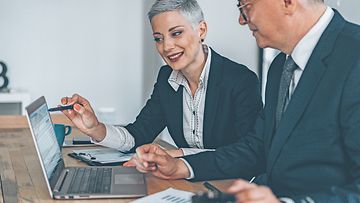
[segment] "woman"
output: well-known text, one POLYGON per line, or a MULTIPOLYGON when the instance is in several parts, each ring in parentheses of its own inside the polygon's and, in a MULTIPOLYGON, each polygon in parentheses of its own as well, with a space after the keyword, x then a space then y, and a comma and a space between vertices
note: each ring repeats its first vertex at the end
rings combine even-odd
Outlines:
POLYGON ((90 104, 87 100, 76 94, 69 98, 65 97, 61 99, 62 104, 74 104, 74 110, 67 110, 63 113, 83 132, 91 137, 95 143, 125 151, 131 151, 142 144, 151 143, 166 126, 176 145, 181 149, 169 151, 171 156, 181 156, 200 152, 206 150, 211 150, 234 142, 246 134, 251 127, 262 105, 258 87, 258 81, 256 75, 245 67, 219 55, 203 43, 207 33, 207 25, 204 19, 203 14, 196 0, 157 0, 149 11, 148 16, 152 27, 155 44, 160 55, 167 64, 160 69, 152 95, 138 116, 135 122, 123 127, 117 127, 104 124, 98 121, 90 104))

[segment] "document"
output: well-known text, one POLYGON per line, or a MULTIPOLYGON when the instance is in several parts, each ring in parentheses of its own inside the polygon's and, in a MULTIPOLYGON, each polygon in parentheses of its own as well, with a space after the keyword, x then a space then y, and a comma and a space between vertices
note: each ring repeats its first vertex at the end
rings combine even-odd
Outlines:
POLYGON ((163 191, 141 198, 131 202, 132 203, 191 203, 191 198, 194 194, 190 192, 186 191, 170 188, 163 191))

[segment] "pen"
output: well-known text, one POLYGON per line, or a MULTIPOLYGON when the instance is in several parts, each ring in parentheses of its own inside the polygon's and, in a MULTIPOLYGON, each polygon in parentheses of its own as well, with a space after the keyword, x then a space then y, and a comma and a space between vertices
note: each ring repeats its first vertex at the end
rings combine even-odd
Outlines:
POLYGON ((256 177, 254 177, 256 176, 252 177, 250 181, 249 182, 249 183, 253 183, 253 181, 254 181, 256 177))
POLYGON ((68 105, 66 106, 62 106, 51 108, 48 109, 49 112, 60 111, 66 110, 70 110, 71 109, 72 110, 74 105, 68 105))

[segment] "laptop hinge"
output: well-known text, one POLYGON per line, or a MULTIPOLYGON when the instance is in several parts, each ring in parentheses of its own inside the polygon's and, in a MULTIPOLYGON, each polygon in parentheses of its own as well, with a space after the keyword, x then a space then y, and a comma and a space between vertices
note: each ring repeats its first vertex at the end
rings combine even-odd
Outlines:
POLYGON ((67 176, 69 174, 69 170, 67 169, 63 171, 65 172, 61 174, 54 188, 54 192, 60 192, 67 176))

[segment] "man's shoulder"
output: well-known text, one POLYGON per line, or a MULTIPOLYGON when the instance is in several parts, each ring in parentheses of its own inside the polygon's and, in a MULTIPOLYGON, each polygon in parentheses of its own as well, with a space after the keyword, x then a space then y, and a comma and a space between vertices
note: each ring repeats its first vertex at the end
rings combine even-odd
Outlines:
POLYGON ((344 27, 343 32, 340 33, 340 39, 346 39, 352 42, 351 44, 355 47, 359 48, 360 40, 360 25, 349 22, 347 22, 344 27))
POLYGON ((350 60, 350 58, 356 57, 357 59, 360 55, 360 26, 356 24, 348 22, 346 22, 342 30, 337 37, 335 47, 334 53, 342 57, 346 57, 344 59, 350 60))

